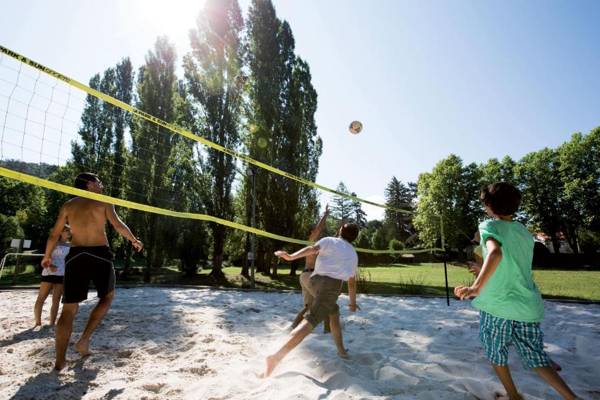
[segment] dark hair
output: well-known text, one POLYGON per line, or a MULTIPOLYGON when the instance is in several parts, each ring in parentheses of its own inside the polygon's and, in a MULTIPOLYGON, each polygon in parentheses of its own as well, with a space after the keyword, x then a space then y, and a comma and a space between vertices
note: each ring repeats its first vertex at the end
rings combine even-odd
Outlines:
POLYGON ((520 191, 514 185, 504 182, 496 182, 498 183, 491 184, 482 188, 480 198, 485 205, 489 207, 494 214, 502 216, 513 215, 518 210, 522 196, 520 191))
POLYGON ((87 186, 88 182, 91 182, 100 181, 99 177, 95 174, 88 172, 83 172, 85 173, 80 173, 75 179, 74 183, 74 187, 79 189, 86 190, 87 190, 87 186))
POLYGON ((353 223, 347 223, 342 226, 342 227, 340 235, 341 237, 351 243, 352 242, 356 239, 358 235, 359 229, 357 225, 353 223))

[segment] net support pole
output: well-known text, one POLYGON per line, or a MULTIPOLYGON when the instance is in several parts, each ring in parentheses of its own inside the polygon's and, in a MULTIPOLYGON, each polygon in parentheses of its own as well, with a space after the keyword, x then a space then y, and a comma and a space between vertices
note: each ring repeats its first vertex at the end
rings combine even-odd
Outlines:
MULTIPOLYGON (((251 227, 255 229, 256 221, 256 175, 257 169, 250 165, 249 170, 250 175, 251 173, 252 199, 251 222, 251 227)), ((251 236, 251 280, 252 288, 255 288, 255 269, 256 247, 256 234, 253 233, 251 236)))
POLYGON ((448 254, 445 241, 444 225, 443 221, 443 217, 441 215, 440 220, 441 245, 443 251, 443 262, 444 266, 445 284, 447 306, 450 306, 450 298, 448 280, 448 275, 447 264, 448 254))

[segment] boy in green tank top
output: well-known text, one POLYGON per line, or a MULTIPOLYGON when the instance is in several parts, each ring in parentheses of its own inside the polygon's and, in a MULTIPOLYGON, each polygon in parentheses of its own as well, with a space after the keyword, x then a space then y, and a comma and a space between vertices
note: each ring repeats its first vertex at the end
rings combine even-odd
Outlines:
POLYGON ((577 397, 552 367, 550 359, 543 349, 543 335, 539 326, 544 314, 541 295, 533 280, 531 268, 533 255, 533 239, 531 233, 520 223, 511 218, 520 205, 521 195, 517 188, 505 182, 498 182, 482 189, 481 198, 485 206, 486 213, 494 219, 482 222, 479 227, 484 260, 481 271, 472 286, 459 286, 454 289, 455 294, 460 300, 477 297, 472 303, 474 307, 480 310, 480 337, 486 355, 507 392, 507 399, 522 399, 515 386, 508 367, 508 346, 514 344, 525 366, 534 370, 565 399, 576 399, 577 397))

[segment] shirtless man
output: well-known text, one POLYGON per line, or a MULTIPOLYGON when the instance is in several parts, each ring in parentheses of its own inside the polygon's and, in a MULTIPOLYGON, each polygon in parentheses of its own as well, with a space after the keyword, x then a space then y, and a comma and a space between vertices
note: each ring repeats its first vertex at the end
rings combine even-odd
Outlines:
MULTIPOLYGON (((291 330, 297 327, 303 319, 304 315, 310 308, 314 299, 315 295, 310 285, 310 277, 314 271, 317 256, 313 254, 305 257, 305 267, 299 279, 302 290, 304 305, 303 309, 296 316, 291 326, 291 330)), ((328 206, 326 206, 324 213, 317 225, 311 232, 308 239, 311 242, 316 242, 320 237, 325 226, 329 212, 328 206)), ((324 319, 324 333, 330 333, 329 319, 324 319)))
MULTIPOLYGON (((82 356, 90 355, 89 344, 92 334, 108 311, 114 296, 115 276, 112 261, 113 257, 109 247, 105 229, 106 219, 124 237, 130 241, 137 252, 141 251, 143 246, 116 214, 114 205, 76 196, 63 205, 47 242, 44 258, 41 263, 43 268, 51 268, 51 255, 63 227, 68 223, 71 229, 72 238, 70 251, 65 260, 65 269, 63 303, 62 312, 56 328, 56 356, 55 369, 61 371, 66 365, 66 351, 72 331, 73 322, 79 307, 79 303, 87 298, 89 280, 93 281, 100 301, 92 311, 81 337, 74 346, 82 356)), ((81 173, 76 177, 74 186, 79 189, 101 194, 104 187, 97 176, 91 173, 81 173)))

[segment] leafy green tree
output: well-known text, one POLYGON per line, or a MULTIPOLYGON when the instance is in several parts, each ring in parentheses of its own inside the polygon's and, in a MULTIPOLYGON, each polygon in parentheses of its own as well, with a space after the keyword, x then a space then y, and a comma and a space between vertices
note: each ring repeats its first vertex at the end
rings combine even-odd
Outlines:
MULTIPOLYGON (((127 190, 128 198, 137 202, 165 208, 172 208, 173 202, 169 195, 169 188, 172 183, 167 174, 169 163, 174 142, 170 131, 144 119, 135 117, 131 130, 132 142, 131 157, 127 174, 129 184, 127 190)), ((178 97, 175 69, 176 54, 174 48, 164 36, 157 40, 154 50, 147 53, 145 65, 139 71, 137 89, 137 107, 147 113, 169 122, 174 122, 176 118, 176 104, 178 97)), ((132 211, 129 220, 141 237, 146 246, 147 256, 145 274, 145 280, 150 281, 152 271, 162 267, 166 254, 166 250, 162 243, 165 237, 165 218, 155 214, 132 211)))
POLYGON ((367 230, 364 229, 359 231, 359 234, 357 238, 355 243, 356 247, 360 248, 364 248, 368 249, 372 248, 371 237, 372 233, 371 235, 367 230))
POLYGON ((6 230, 11 232, 15 231, 13 222, 17 221, 19 225, 18 232, 22 231, 26 239, 32 240, 32 246, 40 248, 45 241, 47 234, 52 222, 48 221, 46 209, 46 201, 43 189, 39 187, 9 179, 0 177, 0 205, 2 205, 2 214, 6 217, 5 222, 9 228, 6 230))
MULTIPOLYGON (((198 160, 194 154, 194 144, 187 139, 181 138, 173 148, 167 175, 170 180, 169 190, 171 198, 181 211, 200 213, 205 213, 204 201, 203 196, 210 191, 207 178, 201 170, 201 160, 198 160)), ((169 256, 180 259, 180 268, 186 276, 193 276, 196 272, 201 260, 206 260, 208 256, 209 237, 205 223, 194 220, 176 220, 168 217, 164 222, 165 236, 165 243, 173 250, 169 256)))
POLYGON ((404 243, 396 239, 391 239, 389 242, 388 248, 393 251, 397 251, 402 250, 405 248, 404 243))
POLYGON ((461 159, 455 155, 451 155, 436 164, 432 172, 420 174, 417 185, 419 201, 417 205, 414 223, 419 235, 420 240, 427 246, 439 245, 441 236, 441 221, 443 221, 446 242, 450 247, 461 248, 468 243, 478 225, 478 219, 481 214, 481 207, 478 203, 479 186, 480 176, 476 165, 472 164, 464 166, 461 159))
MULTIPOLYGON (((173 143, 167 175, 169 182, 167 186, 171 203, 175 205, 182 211, 197 213, 206 213, 205 207, 207 195, 210 191, 210 177, 203 171, 203 159, 201 153, 197 151, 197 143, 181 136, 177 136, 172 139, 173 143)), ((172 245, 173 251, 169 255, 180 260, 180 268, 187 277, 195 274, 201 261, 206 261, 209 253, 209 236, 206 223, 194 220, 175 220, 170 218, 166 220, 165 228, 166 240, 176 241, 172 245)), ((187 97, 184 83, 180 81, 177 90, 179 95, 174 98, 176 121, 177 125, 195 131, 198 122, 195 118, 192 104, 187 97)))
POLYGON ((387 249, 389 244, 386 232, 385 227, 382 226, 377 229, 376 229, 371 238, 371 242, 374 248, 380 250, 387 249))
MULTIPOLYGON (((336 219, 343 222, 349 222, 353 220, 354 201, 349 198, 337 195, 333 195, 333 200, 331 206, 331 215, 336 219)), ((343 182, 340 182, 335 190, 341 193, 350 194, 350 193, 346 186, 343 182)))
MULTIPOLYGON (((581 246, 584 251, 590 253, 597 252, 600 247, 600 213, 597 212, 600 208, 600 191, 597 191, 595 195, 591 195, 595 200, 590 200, 590 208, 596 212, 590 212, 586 215, 588 219, 586 223, 585 228, 581 230, 580 235, 581 246)), ((585 145, 588 150, 587 155, 589 162, 593 164, 596 177, 600 176, 600 127, 596 127, 586 136, 585 145)))
MULTIPOLYGON (((242 37, 243 23, 242 15, 237 0, 208 0, 197 20, 197 27, 190 34, 192 51, 184 59, 184 69, 187 88, 199 113, 201 132, 206 138, 227 148, 235 150, 240 146, 240 116, 242 108, 243 87, 239 84, 243 57, 242 37)), ((232 185, 235 174, 235 158, 208 147, 205 168, 211 179, 211 195, 206 204, 207 210, 212 216, 232 220, 232 185)), ((222 277, 223 250, 227 231, 223 225, 212 224, 213 256, 212 276, 222 277)))
POLYGON ((517 165, 515 171, 523 196, 521 207, 527 216, 529 225, 536 229, 540 229, 550 236, 555 250, 559 252, 560 244, 558 235, 561 230, 561 205, 560 198, 563 188, 559 173, 560 169, 556 150, 545 148, 539 151, 530 153, 523 157, 517 165))
MULTIPOLYGON (((366 213, 362 209, 362 205, 360 201, 356 200, 351 200, 351 208, 352 206, 351 216, 350 220, 358 225, 360 229, 364 228, 366 227, 367 219, 366 213)), ((356 193, 353 192, 352 195, 356 197, 356 193)))
MULTIPOLYGON (((244 143, 251 157, 276 166, 292 174, 311 180, 316 178, 322 143, 317 135, 314 117, 317 105, 317 95, 312 85, 309 65, 295 54, 295 42, 289 23, 278 19, 271 1, 256 0, 251 3, 248 19, 248 45, 247 60, 249 71, 247 120, 249 129, 244 137, 244 143)), ((310 227, 317 218, 318 203, 313 189, 286 178, 259 170, 255 178, 257 198, 257 220, 262 228, 282 235, 306 237, 310 227)), ((257 257, 257 267, 265 273, 272 264, 272 247, 280 245, 269 240, 260 239, 257 257)), ((248 177, 245 181, 247 220, 248 222, 251 199, 248 177)))
POLYGON ((515 180, 515 171, 514 171, 516 163, 508 156, 506 156, 500 161, 494 157, 480 167, 481 171, 481 184, 482 186, 491 184, 502 181, 517 184, 515 180))
MULTIPOLYGON (((113 162, 111 174, 110 190, 110 195, 118 198, 122 198, 125 189, 124 176, 126 169, 127 151, 125 139, 125 133, 130 127, 132 119, 132 114, 121 108, 112 106, 109 110, 113 133, 113 162)), ((133 97, 133 85, 134 77, 132 64, 129 58, 125 58, 115 66, 115 82, 113 96, 127 104, 131 104, 133 97)))
MULTIPOLYGON (((392 208, 406 210, 410 212, 414 211, 416 196, 416 185, 410 183, 406 185, 400 181, 396 177, 392 177, 390 182, 385 189, 385 205, 392 208)), ((387 209, 386 208, 384 221, 386 225, 391 227, 393 238, 403 241, 414 234, 414 228, 412 222, 413 215, 387 209)))
MULTIPOLYGON (((94 172, 102 176, 106 171, 104 167, 106 162, 110 156, 110 147, 112 143, 112 136, 106 128, 104 119, 103 106, 103 101, 94 96, 88 94, 86 98, 86 102, 81 119, 81 126, 78 133, 81 142, 73 141, 71 147, 73 162, 77 170, 94 172)), ((89 80, 89 85, 92 89, 101 90, 106 87, 106 81, 104 86, 100 74, 96 74, 89 80)))
MULTIPOLYGON (((61 207, 67 201, 74 196, 72 196, 58 191, 50 190, 45 190, 46 216, 48 226, 48 230, 43 233, 48 234, 58 215, 61 207)), ((68 162, 68 163, 57 168, 48 178, 50 181, 62 184, 68 186, 73 186, 75 177, 77 176, 80 171, 75 166, 72 162, 68 162)), ((42 240, 41 246, 45 246, 46 238, 42 240)))
POLYGON ((593 228, 600 206, 600 171, 595 163, 589 161, 588 157, 594 149, 592 145, 593 141, 578 132, 572 136, 570 141, 563 143, 557 150, 558 170, 563 189, 560 195, 562 222, 566 236, 572 250, 577 254, 580 248, 579 237, 583 230, 593 228))
POLYGON ((24 238, 25 234, 23 230, 17 217, 13 215, 12 216, 0 214, 0 251, 3 253, 10 245, 11 239, 19 238, 20 239, 24 238))

